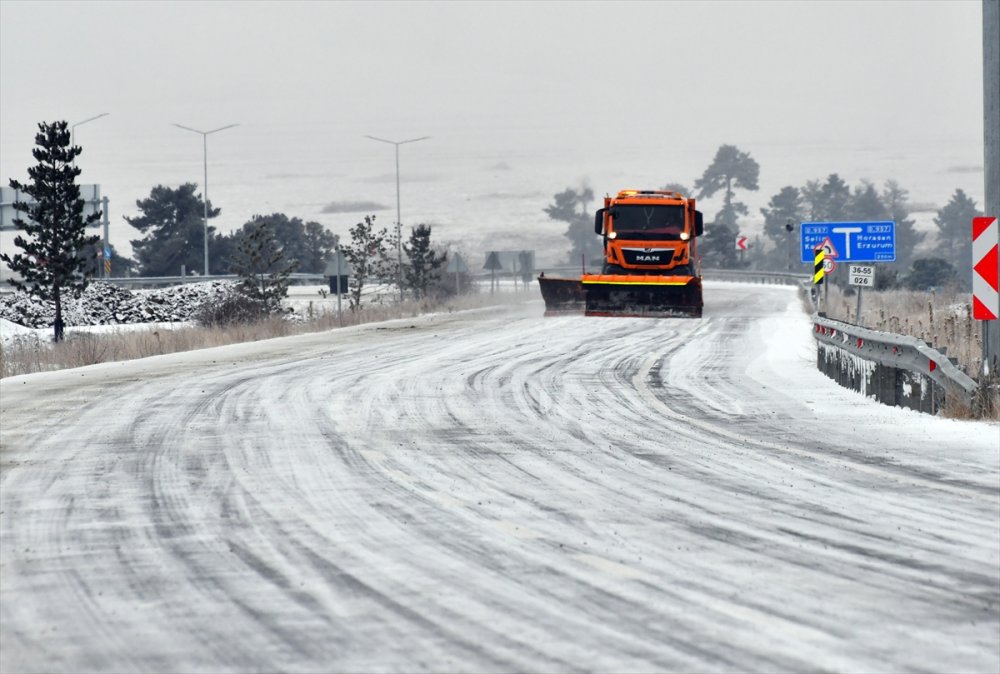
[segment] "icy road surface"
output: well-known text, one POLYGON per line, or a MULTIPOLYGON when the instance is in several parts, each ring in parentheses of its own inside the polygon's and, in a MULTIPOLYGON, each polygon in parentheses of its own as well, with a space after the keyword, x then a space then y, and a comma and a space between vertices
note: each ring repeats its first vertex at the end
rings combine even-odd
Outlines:
POLYGON ((811 329, 791 288, 709 283, 705 320, 542 318, 541 304, 420 319, 1 381, 0 664, 1 671, 788 671, 1000 672, 1000 430, 996 424, 952 421, 884 407, 842 389, 815 371, 811 329))

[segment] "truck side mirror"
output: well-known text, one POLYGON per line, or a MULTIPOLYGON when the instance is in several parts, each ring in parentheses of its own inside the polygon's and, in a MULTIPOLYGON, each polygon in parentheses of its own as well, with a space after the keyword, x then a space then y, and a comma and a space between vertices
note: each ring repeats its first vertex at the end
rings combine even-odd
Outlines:
POLYGON ((701 211, 695 210, 695 236, 699 237, 703 235, 704 231, 703 215, 701 211))
POLYGON ((603 234, 604 226, 604 217, 606 209, 602 208, 597 211, 595 215, 595 233, 599 235, 603 234))

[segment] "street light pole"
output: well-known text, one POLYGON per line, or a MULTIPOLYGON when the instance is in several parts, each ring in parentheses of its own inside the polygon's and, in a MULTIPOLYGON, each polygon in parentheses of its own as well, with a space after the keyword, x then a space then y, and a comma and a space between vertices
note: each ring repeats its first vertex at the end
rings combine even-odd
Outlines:
POLYGON ((103 117, 111 114, 106 112, 95 116, 76 123, 71 126, 71 146, 75 145, 75 129, 76 127, 103 117))
POLYGON ((176 127, 196 133, 201 134, 203 138, 204 189, 203 187, 204 198, 204 275, 209 277, 208 222, 208 203, 207 156, 207 136, 217 132, 238 126, 240 124, 232 124, 209 131, 202 131, 178 124, 172 123, 176 127))
POLYGON ((402 268, 401 241, 401 222, 400 189, 399 150, 399 146, 403 144, 411 143, 431 138, 427 136, 401 141, 392 141, 368 135, 364 137, 377 141, 393 145, 395 146, 396 177, 397 215, 396 227, 397 239, 398 275, 398 280, 400 299, 402 303, 403 295, 402 268))
POLYGON ((792 233, 794 230, 793 220, 788 219, 785 226, 787 234, 788 272, 791 273, 793 266, 793 252, 792 241, 793 243, 792 233))
MULTIPOLYGON (((984 113, 984 148, 985 216, 1000 217, 1000 86, 995 75, 1000 64, 1000 4, 995 0, 983 0, 983 57, 984 91, 983 103, 984 113)), ((984 379, 988 375, 995 377, 1000 369, 1000 326, 998 321, 982 321, 982 363, 984 379)), ((997 273, 995 259, 993 272, 997 273)))
MULTIPOLYGON (((101 254, 104 278, 108 278, 110 274, 110 269, 106 256, 110 251, 109 234, 108 205, 108 198, 104 196, 103 203, 103 238, 101 254)), ((75 146, 75 128, 81 125, 109 115, 111 113, 105 112, 71 125, 71 147, 75 146)), ((99 193, 95 191, 93 198, 96 202, 99 193)), ((75 156, 72 161, 75 167, 75 156)))

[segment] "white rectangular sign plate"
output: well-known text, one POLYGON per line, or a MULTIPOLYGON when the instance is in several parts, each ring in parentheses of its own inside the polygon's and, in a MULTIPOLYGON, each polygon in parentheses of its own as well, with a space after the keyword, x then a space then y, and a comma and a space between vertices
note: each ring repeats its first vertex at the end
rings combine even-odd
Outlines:
POLYGON ((874 277, 875 267, 872 265, 856 264, 849 264, 849 282, 851 285, 865 287, 873 287, 874 283, 874 277))

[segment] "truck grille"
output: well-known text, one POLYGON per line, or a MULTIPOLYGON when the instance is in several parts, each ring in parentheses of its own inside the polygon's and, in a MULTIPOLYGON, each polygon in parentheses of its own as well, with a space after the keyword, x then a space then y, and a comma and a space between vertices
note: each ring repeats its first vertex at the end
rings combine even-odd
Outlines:
POLYGON ((666 265, 670 263, 673 257, 674 251, 672 248, 622 248, 621 251, 625 263, 632 265, 666 265))

